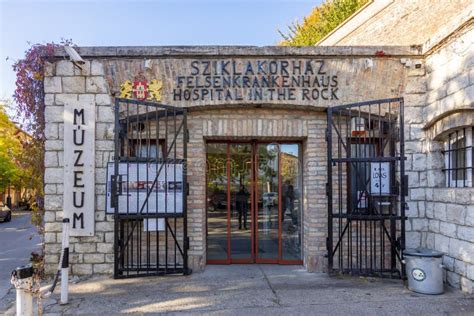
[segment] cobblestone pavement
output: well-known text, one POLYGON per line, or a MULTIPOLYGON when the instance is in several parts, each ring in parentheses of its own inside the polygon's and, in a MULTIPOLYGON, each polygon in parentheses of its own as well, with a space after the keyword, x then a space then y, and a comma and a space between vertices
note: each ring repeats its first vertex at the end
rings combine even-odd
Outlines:
POLYGON ((302 266, 250 265, 233 265, 231 266, 208 266, 204 272, 186 276, 176 276, 141 278, 117 280, 102 277, 89 279, 70 285, 70 304, 63 306, 56 304, 59 294, 55 294, 50 298, 43 301, 45 315, 65 314, 110 315, 122 313, 151 313, 225 315, 352 315, 410 315, 474 314, 474 296, 464 294, 448 287, 445 294, 433 296, 413 293, 406 288, 401 280, 387 280, 353 277, 333 277, 320 273, 307 273, 302 266))

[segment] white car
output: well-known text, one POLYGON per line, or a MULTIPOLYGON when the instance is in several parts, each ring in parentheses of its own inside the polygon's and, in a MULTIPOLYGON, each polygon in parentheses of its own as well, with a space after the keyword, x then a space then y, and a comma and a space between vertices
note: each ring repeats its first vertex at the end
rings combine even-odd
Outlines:
POLYGON ((11 221, 11 211, 9 207, 3 204, 3 202, 0 202, 0 220, 4 220, 2 221, 7 222, 11 221))

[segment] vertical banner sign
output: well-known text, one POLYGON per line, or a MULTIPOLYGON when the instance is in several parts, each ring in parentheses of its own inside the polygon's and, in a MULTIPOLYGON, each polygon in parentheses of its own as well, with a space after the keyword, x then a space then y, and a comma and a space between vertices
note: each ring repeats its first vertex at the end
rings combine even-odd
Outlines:
POLYGON ((96 116, 94 103, 80 102, 76 101, 71 103, 66 103, 64 109, 64 189, 63 204, 64 218, 69 218, 70 222, 70 232, 71 236, 94 236, 95 184, 94 172, 95 164, 95 124, 96 116))

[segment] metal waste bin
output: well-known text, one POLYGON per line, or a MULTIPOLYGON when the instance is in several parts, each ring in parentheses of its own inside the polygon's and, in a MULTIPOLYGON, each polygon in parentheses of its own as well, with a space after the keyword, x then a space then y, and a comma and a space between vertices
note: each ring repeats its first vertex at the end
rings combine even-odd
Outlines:
POLYGON ((404 260, 406 267, 406 273, 408 280, 408 288, 413 291, 424 294, 441 294, 444 292, 443 281, 443 268, 442 259, 443 253, 438 251, 424 248, 418 248, 414 249, 406 249, 404 252, 404 260))

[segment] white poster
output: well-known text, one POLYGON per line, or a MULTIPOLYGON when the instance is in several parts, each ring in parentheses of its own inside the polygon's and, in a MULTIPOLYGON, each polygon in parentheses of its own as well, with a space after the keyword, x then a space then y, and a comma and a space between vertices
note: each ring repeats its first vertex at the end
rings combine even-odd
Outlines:
POLYGON ((371 185, 371 195, 381 195, 390 193, 390 166, 389 162, 371 162, 371 177, 370 181, 371 185))
MULTIPOLYGON (((131 163, 119 163, 118 192, 118 212, 121 214, 133 214, 140 213, 144 214, 165 213, 183 213, 183 201, 182 164, 165 164, 162 168, 162 164, 147 163, 131 163), (161 169, 160 174, 156 178, 157 172, 161 169)), ((111 178, 114 173, 114 163, 109 163, 107 173, 107 213, 114 213, 115 211, 111 204, 111 178)))
POLYGON ((94 177, 95 159, 95 113, 96 111, 94 103, 77 102, 66 103, 64 107, 64 181, 63 202, 64 218, 70 219, 70 236, 94 236, 95 210, 95 181, 94 177))

